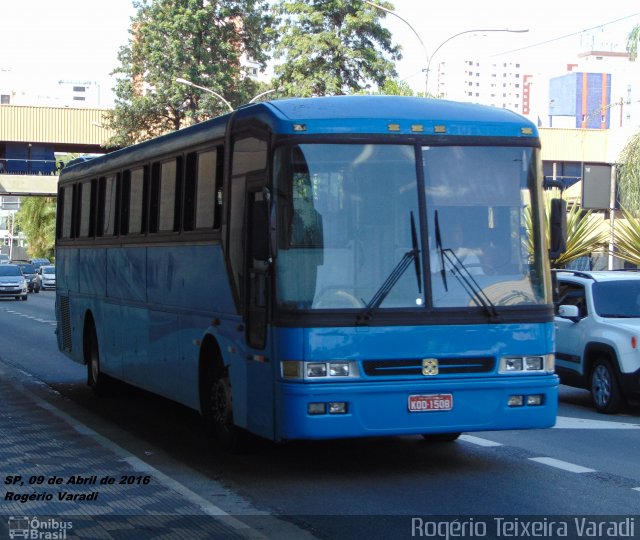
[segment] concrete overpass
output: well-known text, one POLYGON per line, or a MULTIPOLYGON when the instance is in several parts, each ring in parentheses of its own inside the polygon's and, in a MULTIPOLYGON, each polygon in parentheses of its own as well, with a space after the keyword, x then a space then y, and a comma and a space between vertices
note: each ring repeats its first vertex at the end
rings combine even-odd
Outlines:
POLYGON ((25 151, 33 145, 44 145, 55 152, 68 153, 105 153, 104 144, 113 133, 103 127, 106 110, 102 109, 76 108, 64 108, 0 105, 0 181, 0 196, 56 196, 57 190, 58 174, 5 174, 8 169, 5 150, 8 145, 24 147, 25 151))

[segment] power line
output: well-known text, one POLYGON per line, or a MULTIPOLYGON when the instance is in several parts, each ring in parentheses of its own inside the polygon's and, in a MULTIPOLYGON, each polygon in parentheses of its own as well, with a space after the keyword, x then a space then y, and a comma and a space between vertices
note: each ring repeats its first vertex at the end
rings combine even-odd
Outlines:
POLYGON ((640 13, 636 13, 605 23, 589 28, 569 34, 541 42, 519 48, 491 55, 493 57, 509 54, 537 47, 558 41, 571 37, 576 36, 589 31, 594 30, 626 20, 640 15, 640 13))

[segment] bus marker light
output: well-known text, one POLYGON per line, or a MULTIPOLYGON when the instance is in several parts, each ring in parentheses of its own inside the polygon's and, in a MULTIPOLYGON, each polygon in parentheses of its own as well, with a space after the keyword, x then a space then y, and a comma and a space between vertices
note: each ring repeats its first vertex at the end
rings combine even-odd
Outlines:
POLYGON ((511 407, 520 407, 524 405, 524 396, 520 395, 510 395, 508 399, 508 406, 511 407))
POLYGON ((415 133, 420 133, 424 132, 424 126, 421 124, 412 124, 411 127, 411 131, 415 133))
POLYGON ((524 135, 532 135, 533 133, 533 132, 532 128, 528 127, 524 127, 522 128, 521 129, 521 133, 524 135))
POLYGON ((326 403, 321 402, 319 403, 308 403, 308 406, 307 411, 309 415, 319 415, 326 414, 326 403))
POLYGON ((442 125, 435 125, 434 128, 434 133, 446 133, 446 126, 442 125))
POLYGON ((395 132, 399 132, 401 129, 400 124, 394 123, 390 123, 392 124, 388 124, 388 131, 395 132))
POLYGON ((293 131, 296 132, 303 132, 307 130, 307 128, 306 124, 293 123, 293 131))
POLYGON ((347 403, 345 402, 330 402, 329 405, 329 414, 346 414, 348 411, 347 403))

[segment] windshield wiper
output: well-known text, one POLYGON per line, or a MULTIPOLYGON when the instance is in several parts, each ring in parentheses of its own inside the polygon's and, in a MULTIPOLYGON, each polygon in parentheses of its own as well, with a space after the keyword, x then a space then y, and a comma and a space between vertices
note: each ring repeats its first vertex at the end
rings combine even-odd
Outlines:
POLYGON ((491 322, 500 321, 500 316, 495 306, 479 284, 477 282, 464 264, 452 249, 446 248, 440 250, 442 257, 451 265, 451 272, 474 302, 485 310, 491 322))
POLYGON ((379 307, 390 292, 410 265, 413 259, 415 267, 418 291, 421 295, 422 291, 421 266, 419 256, 420 252, 416 227, 413 212, 410 212, 411 237, 412 241, 412 249, 405 254, 380 287, 376 292, 364 309, 357 317, 357 322, 361 324, 369 320, 375 310, 379 307))

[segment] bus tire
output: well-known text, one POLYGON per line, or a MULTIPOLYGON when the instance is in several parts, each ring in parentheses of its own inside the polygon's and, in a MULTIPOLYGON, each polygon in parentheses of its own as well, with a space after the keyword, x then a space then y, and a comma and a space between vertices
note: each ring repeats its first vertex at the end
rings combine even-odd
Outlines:
POLYGON ((96 395, 103 397, 112 395, 114 387, 114 380, 110 377, 102 372, 100 368, 100 358, 99 347, 95 327, 92 323, 91 326, 87 331, 85 338, 85 359, 87 367, 87 383, 93 390, 96 395))
POLYGON ((426 434, 422 434, 423 439, 428 442, 454 442, 460 437, 461 433, 459 432, 455 432, 451 433, 444 433, 426 434))
POLYGON ((217 374, 212 370, 208 370, 205 374, 203 403, 202 404, 202 413, 208 428, 213 434, 223 449, 233 452, 243 451, 246 447, 247 439, 245 431, 233 424, 233 401, 231 384, 228 373, 217 374))

